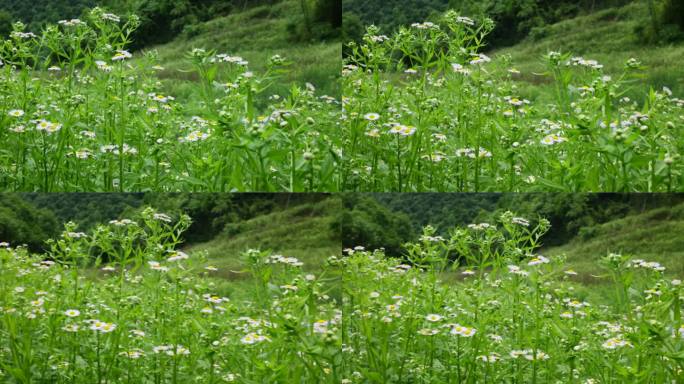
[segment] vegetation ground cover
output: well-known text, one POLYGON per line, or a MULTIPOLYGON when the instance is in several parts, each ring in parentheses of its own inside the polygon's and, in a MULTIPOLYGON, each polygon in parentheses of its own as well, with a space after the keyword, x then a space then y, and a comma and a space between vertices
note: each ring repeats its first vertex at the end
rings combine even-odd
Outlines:
POLYGON ((638 78, 643 65, 638 58, 628 58, 618 72, 610 73, 596 60, 558 51, 546 52, 541 60, 554 97, 552 104, 524 99, 515 79, 522 74, 508 59, 495 61, 481 52, 483 41, 495 26, 489 19, 475 20, 449 10, 438 22, 414 23, 388 36, 371 26, 360 44, 352 44, 343 77, 345 140, 349 147, 345 154, 341 177, 343 189, 367 191, 601 191, 673 191, 681 189, 679 162, 682 101, 667 87, 660 90, 640 89, 645 101, 639 102, 624 95, 631 81, 638 78))
POLYGON ((10 382, 187 382, 342 382, 346 383, 417 382, 551 382, 568 379, 577 383, 679 380, 683 333, 680 304, 680 273, 663 264, 610 252, 599 261, 605 289, 588 291, 574 269, 559 254, 546 257, 538 253, 549 221, 531 221, 505 211, 495 223, 478 223, 453 228, 444 237, 428 226, 418 241, 406 243, 403 258, 387 257, 382 250, 349 249, 306 271, 300 259, 251 249, 241 254, 243 273, 250 277, 226 285, 221 269, 198 248, 187 252, 176 249, 182 232, 190 222, 187 216, 172 217, 147 208, 133 219, 114 220, 85 234, 69 223, 46 254, 31 254, 23 247, 2 243, 0 275, 0 338, 7 347, 0 349, 0 374, 10 382))
POLYGON ((339 309, 331 292, 338 289, 326 263, 320 263, 314 271, 302 272, 303 263, 296 258, 254 249, 243 250, 241 272, 249 276, 243 285, 227 285, 219 275, 220 269, 207 260, 205 252, 188 253, 175 249, 191 220, 186 216, 174 217, 146 208, 136 218, 114 220, 87 233, 81 232, 72 224, 67 224, 62 235, 51 242, 50 252, 30 255, 26 248, 3 243, 0 253, 0 337, 3 347, 0 351, 0 376, 10 382, 89 382, 205 382, 339 382, 339 309))
POLYGON ((534 229, 527 219, 506 212, 497 223, 477 223, 453 229, 447 236, 439 236, 428 226, 419 241, 405 245, 407 253, 403 258, 388 258, 383 251, 367 251, 360 248, 348 250, 343 284, 347 293, 343 318, 348 315, 343 339, 345 356, 356 369, 354 382, 487 382, 528 383, 573 382, 581 383, 612 382, 657 382, 679 380, 682 342, 681 309, 681 271, 673 275, 660 263, 609 253, 593 264, 593 271, 607 280, 605 289, 589 291, 575 281, 577 272, 561 256, 545 257, 534 251, 549 223, 541 221, 534 229))
POLYGON ((2 183, 4 190, 79 191, 190 191, 334 190, 337 182, 335 170, 338 154, 331 150, 333 138, 327 134, 334 126, 340 108, 336 98, 317 93, 314 84, 293 86, 287 95, 271 95, 270 106, 260 108, 257 100, 282 73, 288 61, 277 54, 270 57, 264 73, 253 72, 244 58, 197 47, 187 54, 187 64, 198 78, 197 93, 203 112, 202 116, 186 114, 184 104, 162 91, 156 72, 165 70, 156 61, 154 51, 147 52, 143 58, 131 64, 132 54, 124 49, 138 23, 133 16, 125 23, 116 16, 98 8, 91 12, 89 21, 71 20, 47 28, 40 36, 24 31, 22 24, 17 24, 11 38, 2 45, 3 72, 2 137, 8 145, 2 152, 2 183))

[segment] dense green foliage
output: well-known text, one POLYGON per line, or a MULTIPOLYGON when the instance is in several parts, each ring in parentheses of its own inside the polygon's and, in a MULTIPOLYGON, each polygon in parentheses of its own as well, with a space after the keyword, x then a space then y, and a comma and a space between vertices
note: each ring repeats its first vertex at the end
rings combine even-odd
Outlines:
POLYGON ((20 195, 26 202, 44 210, 52 212, 59 222, 64 223, 71 221, 78 224, 80 230, 88 231, 95 226, 116 219, 139 208, 145 200, 144 194, 119 194, 111 193, 107 194, 75 193, 44 194, 39 193, 20 195))
POLYGON ((351 51, 343 71, 344 117, 344 142, 348 143, 341 172, 343 190, 386 192, 397 191, 481 192, 486 191, 534 192, 542 191, 669 192, 684 189, 684 180, 678 159, 684 145, 680 131, 684 104, 667 85, 656 91, 644 86, 632 87, 646 71, 638 56, 627 58, 615 72, 607 71, 601 62, 552 47, 541 57, 536 58, 544 72, 523 74, 507 56, 493 60, 481 52, 483 40, 494 27, 489 19, 474 20, 449 10, 437 22, 415 23, 388 36, 370 27, 360 44, 349 44, 351 51), (547 92, 552 99, 526 100, 518 86, 522 77, 530 78, 537 90, 547 92), (624 96, 629 90, 639 94, 634 99, 624 96))
POLYGON ((606 281, 600 275, 596 275, 596 258, 595 253, 619 252, 640 258, 658 262, 667 266, 668 273, 672 276, 680 277, 684 276, 684 237, 677 234, 684 233, 684 203, 673 202, 672 204, 653 209, 647 209, 641 213, 630 214, 623 217, 609 220, 603 223, 582 227, 578 235, 568 243, 548 249, 544 252, 551 256, 559 255, 567 257, 567 261, 579 274, 580 281, 587 284, 599 284, 606 281))
POLYGON ((536 227, 508 212, 491 225, 451 228, 447 236, 438 236, 428 227, 419 241, 407 244, 405 258, 387 258, 383 251, 368 252, 352 251, 344 260, 343 287, 350 298, 345 302, 343 344, 351 346, 342 353, 367 383, 657 383, 682 381, 681 349, 684 345, 681 303, 681 274, 673 280, 666 265, 625 255, 592 253, 593 272, 605 281, 605 289, 589 291, 576 282, 577 272, 560 257, 543 257, 534 245, 548 226, 536 227), (464 257, 456 260, 448 257, 454 250, 464 257))
POLYGON ((344 42, 359 41, 363 35, 366 26, 373 24, 381 28, 383 33, 391 32, 401 26, 423 21, 436 14, 440 14, 448 8, 448 0, 395 0, 375 1, 353 0, 342 0, 343 18, 344 22, 343 29, 344 42))
POLYGON ((386 228, 386 237, 370 237, 375 232, 367 230, 344 232, 345 246, 364 245, 370 249, 385 246, 388 254, 396 256, 398 249, 395 245, 416 239, 422 228, 427 225, 433 225, 439 235, 445 235, 450 228, 483 222, 493 223, 504 211, 514 211, 530 219, 535 224, 540 217, 551 222, 551 228, 543 240, 544 246, 555 246, 567 243, 576 238, 588 238, 596 231, 596 227, 603 223, 656 209, 660 209, 684 202, 684 196, 676 194, 577 194, 555 193, 515 194, 450 194, 428 193, 414 194, 408 193, 396 194, 376 194, 356 199, 348 199, 348 211, 356 213, 349 218, 350 227, 373 228, 380 225, 386 228), (409 230, 403 229, 398 240, 396 234, 399 230, 391 225, 399 221, 389 221, 386 217, 396 217, 398 212, 403 220, 400 224, 400 228, 409 227, 409 230), (372 198, 381 203, 380 207, 364 200, 372 198), (358 201, 363 201, 357 209, 354 203, 358 201), (358 212, 375 212, 366 215, 358 212))
POLYGON ((402 244, 414 237, 414 231, 408 216, 402 213, 392 211, 378 203, 371 195, 357 194, 343 194, 343 211, 340 224, 343 247, 348 248, 363 246, 369 249, 383 248, 390 254, 396 254, 401 251, 402 244))
MULTIPOLYGON (((290 62, 282 55, 268 54, 263 72, 252 71, 248 60, 209 47, 183 52, 185 73, 193 77, 192 92, 182 98, 165 94, 159 75, 165 70, 157 59, 157 52, 144 52, 139 61, 133 60, 133 54, 125 50, 138 23, 134 17, 125 23, 116 16, 97 8, 88 15, 88 20, 69 20, 45 29, 41 36, 18 29, 0 47, 0 58, 5 64, 0 72, 0 136, 7 145, 0 149, 0 186, 21 191, 117 191, 121 192, 156 191, 331 191, 336 184, 338 155, 332 142, 340 138, 327 132, 337 132, 335 125, 340 113, 339 102, 332 96, 319 94, 314 84, 291 84, 284 92, 273 95, 271 87, 287 74, 290 62), (198 108, 187 113, 185 104, 192 99, 198 108)), ((339 72, 327 72, 326 78, 334 78, 339 72)))
POLYGON ((285 207, 279 206, 266 213, 226 224, 222 231, 209 241, 191 245, 187 250, 193 252, 204 252, 213 265, 220 267, 217 276, 231 280, 242 277, 240 272, 242 268, 238 254, 257 245, 263 250, 270 250, 276 253, 296 257, 305 263, 304 269, 313 272, 319 271, 328 257, 340 254, 341 246, 340 216, 343 209, 341 199, 336 196, 319 199, 313 198, 296 204, 292 201, 285 207))
MULTIPOLYGON (((101 2, 97 0, 62 0, 58 1, 50 0, 35 0, 31 1, 21 0, 0 0, 0 10, 4 10, 10 14, 13 19, 8 22, 21 21, 37 32, 47 22, 55 23, 59 20, 76 18, 80 17, 85 9, 93 7, 101 2)), ((6 20, 0 19, 0 33, 3 29, 2 23, 6 20)), ((122 3, 121 1, 111 0, 114 3, 122 3)), ((5 37, 5 33, 0 36, 5 37)))
MULTIPOLYGON (((0 12, 0 36, 5 36, 9 31, 8 26, 14 18, 26 23, 31 31, 37 32, 48 23, 54 23, 60 20, 85 17, 89 8, 96 6, 103 6, 115 12, 123 14, 134 14, 140 17, 141 25, 133 36, 133 47, 138 48, 168 42, 182 33, 192 34, 199 24, 215 18, 261 5, 272 5, 283 0, 123 0, 79 0, 63 1, 41 0, 32 1, 12 0, 0 0, 0 11, 4 9, 11 17, 5 17, 0 12)), ((292 15, 292 39, 308 39, 335 38, 341 25, 341 5, 339 0, 301 0, 302 15, 292 15)))
MULTIPOLYGON (((624 5, 635 0, 502 0, 395 0, 381 1, 343 0, 345 41, 360 41, 366 25, 374 24, 387 34, 404 25, 427 20, 435 21, 438 15, 446 9, 454 9, 466 16, 486 16, 492 18, 496 24, 495 30, 487 38, 487 48, 495 48, 513 45, 529 36, 537 39, 546 35, 548 26, 563 20, 605 9, 624 5)), ((646 43, 655 39, 670 40, 681 38, 684 31, 684 4, 677 0, 638 0, 638 2, 649 1, 653 3, 653 14, 645 16, 639 28, 634 31, 634 37, 646 43)))
POLYGON ((30 255, 23 247, 0 246, 0 346, 0 381, 7 383, 53 383, 58 384, 115 383, 184 383, 267 382, 290 383, 299 382, 336 384, 340 382, 341 366, 338 324, 340 315, 337 298, 330 292, 339 288, 339 282, 330 278, 337 268, 329 264, 314 272, 303 271, 304 263, 296 258, 254 249, 246 250, 239 255, 245 284, 220 282, 215 276, 220 270, 198 253, 184 253, 176 248, 190 218, 186 216, 175 217, 146 208, 137 215, 84 232, 76 232, 71 225, 51 243, 50 253, 30 255), (89 255, 96 255, 97 263, 89 268, 89 255), (300 355, 291 351, 307 351, 300 355))
POLYGON ((14 194, 0 194, 0 242, 7 242, 14 246, 25 244, 33 251, 41 249, 45 240, 54 236, 58 233, 59 229, 58 219, 54 213, 47 209, 41 209, 22 199, 21 196, 14 194))
MULTIPOLYGON (((306 218, 308 214, 315 215, 315 203, 334 198, 324 194, 198 194, 186 193, 164 194, 149 193, 145 194, 124 194, 61 193, 57 194, 0 194, 0 240, 14 245, 27 243, 33 251, 43 249, 45 240, 55 236, 59 228, 58 223, 74 222, 80 231, 88 231, 101 224, 105 224, 112 220, 133 216, 141 211, 143 206, 151 206, 164 211, 175 217, 185 214, 190 214, 193 220, 182 236, 185 245, 190 245, 211 240, 221 235, 234 236, 244 231, 244 223, 255 218, 297 208, 303 208, 294 215, 306 218)), ((318 228, 323 233, 338 233, 331 223, 329 228, 318 228)), ((340 209, 333 209, 324 213, 332 218, 333 212, 340 209)), ((289 226, 293 223, 282 223, 289 226)))

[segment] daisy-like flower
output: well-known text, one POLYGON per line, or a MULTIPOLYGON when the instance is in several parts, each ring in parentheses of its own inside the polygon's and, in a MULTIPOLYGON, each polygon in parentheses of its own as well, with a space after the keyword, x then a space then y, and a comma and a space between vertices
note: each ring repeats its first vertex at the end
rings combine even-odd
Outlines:
POLYGON ((631 343, 628 342, 623 339, 619 336, 618 337, 607 339, 602 345, 603 348, 607 349, 612 350, 623 347, 632 347, 631 343))
POLYGON ((464 67, 464 66, 458 63, 452 63, 452 69, 453 71, 462 75, 467 76, 470 74, 471 70, 464 67))
POLYGON ((472 229, 478 231, 486 230, 493 227, 491 224, 487 223, 481 223, 477 224, 469 224, 466 226, 470 229, 472 229))
POLYGON ((36 129, 40 131, 44 131, 50 134, 54 133, 58 131, 62 128, 62 125, 60 124, 53 123, 43 119, 37 122, 36 129))
POLYGON ((34 33, 30 32, 25 32, 15 31, 10 34, 10 36, 13 38, 19 39, 23 39, 36 38, 37 37, 34 33))
POLYGON ((442 320, 443 318, 444 317, 438 314, 429 314, 427 315, 426 315, 425 319, 430 322, 438 322, 442 320))
POLYGON ((135 350, 127 351, 123 351, 118 354, 122 356, 132 359, 139 359, 139 358, 144 356, 144 352, 142 350, 136 349, 135 350))
POLYGON ((79 311, 75 309, 68 309, 70 310, 66 310, 65 313, 66 316, 72 318, 77 317, 80 315, 80 311, 79 311))
POLYGON ((380 119, 380 115, 378 113, 374 113, 372 112, 364 115, 364 119, 368 120, 369 121, 376 121, 380 119))
POLYGON ((91 322, 90 329, 96 331, 96 332, 107 333, 113 332, 116 328, 116 324, 103 322, 99 320, 95 320, 91 322))
POLYGON ((99 61, 95 61, 95 65, 96 65, 98 69, 104 72, 111 72, 113 68, 104 61, 98 60, 99 61))
POLYGON ((162 272, 166 272, 170 269, 168 267, 162 266, 159 262, 155 261, 148 261, 148 264, 152 270, 156 270, 162 272))
POLYGON ((567 311, 560 314, 560 317, 566 319, 570 319, 574 317, 573 313, 567 311))
POLYGON ((508 267, 509 273, 518 275, 523 276, 527 276, 530 274, 526 271, 521 269, 519 266, 515 265, 508 265, 508 267))
POLYGON ((288 284, 284 285, 282 285, 279 287, 287 292, 290 291, 294 292, 298 291, 299 288, 296 286, 288 284))
POLYGON ((475 335, 477 331, 476 329, 463 326, 459 324, 450 324, 447 326, 451 328, 449 332, 450 334, 465 337, 471 337, 475 335))
POLYGON ((256 333, 253 332, 246 335, 240 340, 242 344, 250 345, 258 343, 265 341, 270 341, 266 336, 260 335, 256 333))
POLYGON ((228 299, 213 295, 206 294, 203 296, 205 300, 206 301, 213 304, 220 304, 224 302, 228 301, 228 299))
POLYGON ((416 128, 412 126, 402 126, 402 130, 398 133, 403 136, 409 136, 413 135, 416 131, 416 128))
POLYGON ((541 255, 538 255, 530 260, 528 263, 529 266, 533 266, 541 264, 546 264, 550 262, 551 261, 547 258, 541 255))
POLYGON ((157 346, 153 347, 153 352, 157 354, 165 352, 171 349, 172 347, 173 346, 165 345, 159 345, 161 346, 157 346))
POLYGON ((185 253, 181 251, 172 251, 172 256, 167 259, 167 261, 172 262, 176 261, 185 260, 189 259, 189 256, 185 253))
POLYGON ((684 339, 684 324, 683 324, 678 327, 678 328, 674 330, 673 335, 673 337, 677 337, 682 338, 684 339))
POLYGON ((168 346, 171 348, 169 348, 164 352, 169 356, 179 356, 190 355, 190 350, 187 348, 181 345, 177 345, 174 349, 173 346, 168 346))
POLYGON ((42 298, 38 298, 40 299, 34 300, 30 302, 31 306, 36 307, 42 307, 44 304, 44 300, 42 298))
POLYGON ((414 28, 426 30, 427 29, 439 29, 439 26, 431 22, 425 22, 421 23, 414 23, 410 25, 414 28))
POLYGON ((131 335, 137 337, 145 337, 146 333, 144 331, 136 329, 134 329, 130 331, 131 335))
POLYGON ((458 16, 456 19, 457 23, 460 23, 466 25, 471 26, 475 25, 475 22, 471 18, 462 16, 458 16))
POLYGON ((102 19, 105 20, 111 21, 115 23, 121 22, 119 16, 116 15, 111 13, 103 13, 101 16, 102 19))
POLYGON ((13 109, 8 112, 8 115, 12 117, 20 117, 24 116, 25 112, 23 110, 19 109, 13 109))
POLYGON ((172 221, 171 217, 163 213, 155 213, 154 215, 153 213, 153 218, 156 220, 162 221, 168 223, 172 222, 172 221))
POLYGON ((516 359, 520 357, 521 357, 533 352, 530 350, 511 350, 511 352, 509 354, 511 358, 516 359))
POLYGON ((74 152, 74 156, 79 159, 88 159, 91 155, 91 151, 87 149, 81 149, 74 152))
POLYGON ((483 362, 491 363, 498 362, 496 361, 500 360, 500 355, 497 353, 492 353, 488 355, 481 355, 477 357, 477 360, 479 360, 483 362))
POLYGON ((161 103, 167 103, 169 99, 169 98, 163 95, 158 94, 154 94, 150 97, 154 100, 161 103))
POLYGON ((66 332, 74 333, 79 331, 79 326, 76 324, 67 324, 61 329, 64 330, 66 332))
POLYGON ((550 134, 546 136, 539 142, 544 145, 553 145, 559 143, 561 143, 567 141, 567 138, 560 136, 556 134, 550 134))
POLYGON ((218 271, 218 268, 214 267, 216 266, 208 265, 210 266, 206 266, 204 269, 208 271, 213 272, 218 271))
POLYGON ((436 329, 424 328, 419 330, 418 329, 418 333, 421 335, 426 336, 432 336, 437 334, 440 332, 436 329))
POLYGON ((187 136, 180 138, 181 143, 182 142, 196 142, 205 140, 210 137, 210 134, 197 130, 190 132, 187 136))
POLYGON ((397 134, 403 136, 409 136, 413 135, 416 131, 416 128, 412 126, 408 126, 400 124, 395 124, 397 125, 393 125, 389 132, 391 134, 397 134))
POLYGON ((313 323, 313 332, 319 334, 325 334, 328 332, 328 328, 330 323, 328 320, 324 320, 320 319, 313 323))
POLYGON ((508 99, 508 103, 514 106, 521 106, 525 103, 523 101, 519 99, 514 97, 515 98, 512 98, 508 99))
POLYGON ((470 61, 470 65, 475 65, 487 63, 491 61, 491 59, 486 55, 481 53, 479 54, 473 55, 473 56, 470 61))
POLYGON ((112 57, 112 61, 119 61, 127 59, 130 59, 132 56, 133 55, 129 52, 125 50, 117 50, 115 55, 112 57))
POLYGON ((381 134, 379 129, 375 128, 365 133, 366 136, 376 138, 380 137, 381 134))
POLYGON ((537 351, 535 355, 534 352, 530 350, 528 350, 526 354, 524 356, 525 359, 531 361, 547 360, 549 359, 549 355, 542 351, 537 351))

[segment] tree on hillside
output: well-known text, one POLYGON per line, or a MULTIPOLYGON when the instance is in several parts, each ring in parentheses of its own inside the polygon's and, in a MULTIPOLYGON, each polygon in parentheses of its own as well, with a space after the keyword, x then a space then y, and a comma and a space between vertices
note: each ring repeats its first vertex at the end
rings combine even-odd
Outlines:
POLYGON ((59 232, 60 226, 54 214, 49 210, 37 208, 36 206, 22 199, 19 195, 13 194, 0 194, 0 242, 8 242, 13 246, 17 246, 25 243, 31 251, 37 252, 42 250, 46 240, 54 236, 59 232))
POLYGON ((12 30, 13 17, 12 16, 9 12, 0 9, 0 38, 3 38, 9 35, 9 34, 12 30))

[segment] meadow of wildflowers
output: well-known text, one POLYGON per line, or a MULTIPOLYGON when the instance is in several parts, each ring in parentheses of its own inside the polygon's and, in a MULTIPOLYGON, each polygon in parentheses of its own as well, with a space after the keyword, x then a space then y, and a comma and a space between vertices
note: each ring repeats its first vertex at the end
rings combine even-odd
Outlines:
POLYGON ((177 249, 180 236, 190 223, 189 216, 173 217, 146 208, 136 219, 114 220, 87 233, 80 232, 69 222, 60 238, 49 242, 50 251, 45 254, 31 254, 24 248, 2 243, 0 250, 0 383, 17 383, 339 383, 341 379, 340 326, 341 315, 336 298, 328 294, 333 279, 326 275, 329 264, 315 274, 302 272, 302 262, 295 258, 252 249, 243 252, 245 282, 241 295, 234 296, 211 275, 218 272, 200 255, 186 253, 177 249))
POLYGON ((561 258, 539 255, 539 247, 549 224, 547 220, 530 220, 504 212, 497 223, 478 223, 452 229, 443 237, 427 226, 418 241, 404 244, 405 254, 399 259, 357 247, 329 257, 316 271, 308 270, 299 259, 251 248, 240 255, 244 269, 232 272, 237 279, 227 284, 203 254, 179 250, 181 235, 191 222, 188 216, 173 217, 148 208, 131 219, 113 220, 84 234, 69 222, 60 237, 48 241, 46 254, 32 254, 24 247, 0 242, 0 381, 11 383, 423 383, 653 383, 678 382, 684 379, 684 323, 681 317, 681 281, 668 273, 664 265, 618 254, 602 256, 594 274, 603 281, 590 295, 578 275, 561 258))
POLYGON ((482 53, 484 39, 495 28, 490 19, 475 20, 448 10, 439 22, 413 23, 388 36, 373 26, 369 27, 361 43, 351 43, 343 71, 343 129, 345 148, 341 173, 342 189, 368 191, 676 191, 683 189, 681 154, 683 147, 681 134, 684 123, 684 100, 673 95, 669 88, 643 90, 643 100, 632 100, 624 95, 644 69, 638 58, 628 59, 620 73, 606 73, 601 62, 561 52, 550 52, 541 59, 547 64, 545 73, 521 73, 506 56, 492 58, 482 53), (554 104, 537 103, 522 96, 516 82, 524 77, 556 92, 554 104))
POLYGON ((295 86, 286 94, 271 94, 269 90, 292 63, 280 55, 271 56, 262 74, 251 70, 246 59, 200 46, 187 53, 185 72, 196 81, 191 100, 175 99, 160 80, 161 67, 154 51, 131 52, 126 49, 139 22, 135 16, 123 20, 96 7, 86 19, 64 20, 35 34, 17 22, 9 39, 0 43, 0 138, 5 144, 0 151, 0 185, 3 190, 30 191, 548 191, 681 191, 684 187, 681 158, 684 101, 667 88, 644 90, 641 101, 624 96, 644 69, 637 57, 627 61, 621 73, 607 73, 598 61, 555 51, 543 56, 547 70, 542 74, 524 74, 504 56, 493 59, 483 53, 483 41, 495 26, 489 19, 476 20, 448 11, 439 22, 413 23, 388 36, 370 26, 361 44, 351 44, 342 72, 343 101, 320 93, 312 83, 295 86), (542 87, 555 89, 555 101, 551 104, 524 98, 515 82, 526 76, 536 77, 542 87))
POLYGON ((96 7, 85 20, 74 19, 47 26, 41 33, 27 32, 21 23, 16 23, 9 39, 0 43, 0 139, 4 144, 0 152, 0 185, 3 190, 34 191, 278 191, 337 190, 336 165, 341 154, 334 143, 340 111, 339 102, 333 97, 318 94, 313 84, 303 84, 282 95, 268 93, 269 86, 277 82, 290 63, 277 54, 270 58, 263 73, 254 73, 244 58, 197 47, 187 54, 187 70, 197 81, 193 105, 200 105, 201 114, 187 111, 183 101, 165 93, 157 73, 164 70, 155 59, 156 51, 133 54, 127 50, 131 34, 140 23, 134 15, 125 21, 96 7))
POLYGON ((577 273, 565 265, 562 258, 548 258, 537 253, 540 238, 549 226, 543 219, 536 225, 506 212, 496 224, 481 223, 453 229, 448 236, 437 236, 433 228, 427 227, 419 241, 406 246, 407 257, 400 259, 388 258, 382 250, 347 249, 344 255, 342 353, 349 370, 344 382, 349 383, 673 383, 684 380, 684 327, 681 316, 681 281, 667 275, 662 265, 617 254, 602 257, 595 273, 606 280, 605 286, 597 287, 605 296, 600 300, 588 299, 586 290, 578 289, 577 273))

